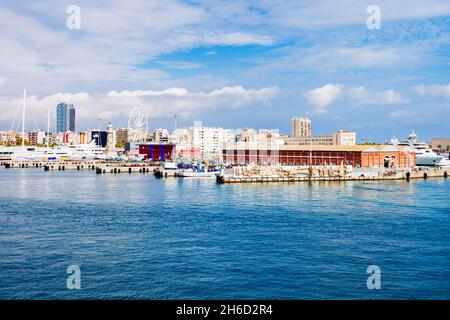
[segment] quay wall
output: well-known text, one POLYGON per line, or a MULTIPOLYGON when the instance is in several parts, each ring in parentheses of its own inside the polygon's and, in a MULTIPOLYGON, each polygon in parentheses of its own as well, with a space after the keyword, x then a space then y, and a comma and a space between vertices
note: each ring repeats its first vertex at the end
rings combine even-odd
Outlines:
POLYGON ((239 183, 272 183, 270 182, 283 183, 310 182, 317 181, 367 181, 390 180, 404 180, 417 179, 440 178, 447 178, 450 173, 450 168, 445 169, 435 169, 412 171, 404 171, 389 175, 367 175, 369 176, 361 175, 357 176, 353 175, 339 176, 264 176, 249 176, 223 175, 217 175, 216 182, 220 184, 239 183))

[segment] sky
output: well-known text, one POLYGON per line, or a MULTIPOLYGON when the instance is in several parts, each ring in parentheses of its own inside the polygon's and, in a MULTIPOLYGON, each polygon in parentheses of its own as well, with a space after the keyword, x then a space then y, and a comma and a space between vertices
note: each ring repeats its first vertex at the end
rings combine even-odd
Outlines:
POLYGON ((281 133, 289 134, 291 116, 311 117, 313 135, 324 135, 340 129, 356 130, 359 141, 385 142, 393 137, 404 138, 413 130, 425 141, 435 137, 450 137, 450 0, 345 0, 325 1, 227 0, 200 0, 54 1, 18 1, 2 0, 0 4, 0 130, 16 129, 21 114, 23 90, 27 90, 27 130, 46 129, 48 109, 54 129, 56 106, 59 102, 74 103, 77 113, 77 131, 97 127, 99 118, 104 127, 108 121, 116 127, 127 127, 130 111, 139 104, 144 108, 151 128, 173 128, 173 115, 178 115, 178 127, 191 126, 195 120, 202 120, 204 125, 231 128, 279 129, 281 133), (367 21, 372 15, 371 4, 380 8, 380 28, 368 28, 367 21))

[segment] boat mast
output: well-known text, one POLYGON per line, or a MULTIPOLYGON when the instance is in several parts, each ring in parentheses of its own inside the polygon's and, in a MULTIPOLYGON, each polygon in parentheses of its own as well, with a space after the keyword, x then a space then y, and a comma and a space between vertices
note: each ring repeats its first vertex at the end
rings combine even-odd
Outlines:
POLYGON ((23 97, 23 106, 22 123, 22 147, 24 147, 25 137, 25 117, 26 99, 26 90, 24 90, 23 97))
POLYGON ((47 124, 47 133, 46 146, 48 150, 49 147, 49 135, 50 119, 50 107, 48 107, 48 111, 47 124))

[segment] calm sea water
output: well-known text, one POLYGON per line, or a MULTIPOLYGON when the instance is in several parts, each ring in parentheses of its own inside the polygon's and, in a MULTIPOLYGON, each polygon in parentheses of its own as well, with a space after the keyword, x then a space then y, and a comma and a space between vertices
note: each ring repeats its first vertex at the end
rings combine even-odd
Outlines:
POLYGON ((40 169, 7 169, 0 168, 0 299, 216 299, 387 299, 409 299, 450 298, 450 184, 448 180, 434 179, 405 182, 365 182, 246 185, 217 185, 211 180, 156 179, 149 175, 97 175, 92 172, 45 172, 40 169), (74 264, 81 267, 81 290, 69 290, 66 286, 66 267, 74 264), (378 265, 381 269, 381 290, 367 290, 368 265, 378 265))

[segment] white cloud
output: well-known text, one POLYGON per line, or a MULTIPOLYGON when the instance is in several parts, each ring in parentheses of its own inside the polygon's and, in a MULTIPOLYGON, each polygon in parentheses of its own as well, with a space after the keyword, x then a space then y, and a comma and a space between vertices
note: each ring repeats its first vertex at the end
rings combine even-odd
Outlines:
MULTIPOLYGON (((293 0, 291 1, 258 1, 254 6, 267 12, 266 17, 270 24, 285 28, 297 29, 314 28, 326 26, 332 26, 358 24, 364 25, 367 18, 366 9, 371 3, 366 1, 342 0, 326 1, 328 0, 306 1, 293 0)), ((381 4, 381 11, 382 17, 385 21, 394 19, 397 24, 406 19, 435 16, 444 16, 450 14, 450 4, 448 1, 436 0, 429 0, 425 2, 421 0, 389 0, 389 6, 381 4)))
MULTIPOLYGON (((112 2, 107 5, 100 5, 87 1, 80 0, 76 3, 81 9, 81 30, 67 30, 66 21, 68 16, 65 12, 67 4, 46 0, 38 3, 19 3, 13 7, 6 5, 0 5, 0 55, 6 63, 0 64, 0 74, 9 80, 3 91, 12 95, 24 87, 32 89, 41 87, 41 83, 46 83, 45 90, 49 92, 84 89, 88 86, 90 92, 101 92, 119 84, 128 87, 137 87, 145 79, 147 84, 154 86, 165 86, 157 83, 170 76, 164 71, 140 67, 164 54, 204 46, 227 45, 245 45, 249 44, 268 45, 274 42, 271 36, 248 30, 241 30, 238 25, 223 28, 202 5, 191 5, 178 0, 156 1, 143 0, 112 2)), ((168 63, 169 68, 186 69, 198 68, 199 64, 180 62, 168 63)))
MULTIPOLYGON (((38 123, 45 124, 48 107, 50 108, 52 116, 58 103, 62 101, 75 104, 77 115, 77 121, 81 127, 94 124, 97 117, 117 125, 125 125, 128 115, 132 108, 139 104, 143 106, 149 118, 157 118, 177 114, 183 117, 189 117, 201 111, 209 112, 219 109, 232 109, 250 106, 263 106, 270 103, 272 99, 278 96, 280 90, 276 87, 271 87, 259 89, 249 89, 239 86, 225 87, 205 92, 192 92, 184 88, 170 88, 163 90, 110 91, 106 94, 91 95, 85 92, 75 93, 57 93, 40 98, 34 95, 27 98, 27 109, 35 115, 43 119, 36 119, 38 123)), ((0 97, 0 121, 11 123, 21 106, 22 102, 21 98, 0 97)))
POLYGON ((410 110, 397 110, 389 113, 389 117, 400 120, 409 119, 416 114, 414 111, 410 110))
POLYGON ((204 36, 204 43, 212 45, 235 45, 235 46, 252 44, 257 45, 265 45, 263 46, 271 45, 275 42, 273 38, 268 36, 262 35, 253 34, 244 32, 234 32, 230 33, 209 33, 204 36))
POLYGON ((398 93, 395 90, 391 89, 380 91, 369 91, 362 86, 356 87, 350 87, 346 93, 348 98, 353 104, 358 105, 385 105, 404 104, 409 102, 409 100, 404 98, 398 93))
POLYGON ((6 83, 6 78, 1 76, 0 77, 0 86, 1 86, 6 83))
POLYGON ((413 91, 420 96, 430 96, 443 97, 450 98, 450 84, 445 84, 441 85, 421 85, 415 86, 413 87, 413 91))
POLYGON ((366 46, 368 47, 348 48, 336 48, 328 53, 335 58, 330 60, 336 65, 342 65, 342 63, 353 66, 366 68, 376 66, 391 65, 400 61, 409 60, 413 58, 411 55, 406 55, 401 49, 388 47, 382 47, 366 46), (341 60, 341 64, 337 62, 341 60))
POLYGON ((305 47, 301 45, 288 46, 274 49, 271 54, 259 60, 260 64, 254 70, 266 73, 279 71, 286 72, 292 72, 297 71, 302 72, 309 71, 325 73, 340 72, 347 72, 355 69, 365 69, 384 68, 388 66, 406 66, 410 65, 414 66, 420 59, 423 53, 421 48, 412 48, 408 47, 401 48, 395 47, 367 45, 356 47, 346 47, 319 43, 312 47, 305 47), (273 54, 278 58, 274 59, 273 54))
POLYGON ((328 84, 318 88, 305 92, 303 96, 307 99, 308 103, 314 107, 316 113, 321 114, 326 113, 326 107, 334 101, 340 97, 343 86, 337 84, 328 84))
POLYGON ((173 69, 187 70, 196 69, 201 67, 201 64, 184 61, 157 61, 157 63, 166 67, 173 69))
POLYGON ((305 92, 304 96, 309 104, 314 107, 314 112, 318 114, 323 114, 327 112, 327 107, 340 98, 344 98, 351 103, 358 106, 368 106, 372 105, 376 106, 405 104, 409 102, 409 100, 404 98, 398 93, 395 90, 391 89, 379 91, 369 91, 363 86, 355 86, 347 88, 343 85, 339 84, 328 84, 321 87, 305 92))

